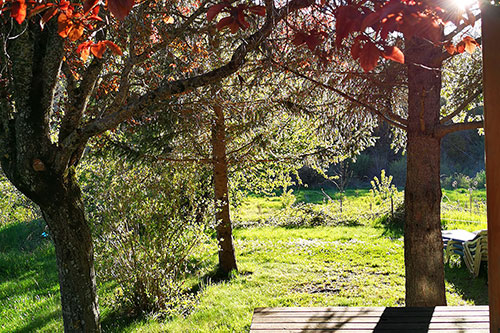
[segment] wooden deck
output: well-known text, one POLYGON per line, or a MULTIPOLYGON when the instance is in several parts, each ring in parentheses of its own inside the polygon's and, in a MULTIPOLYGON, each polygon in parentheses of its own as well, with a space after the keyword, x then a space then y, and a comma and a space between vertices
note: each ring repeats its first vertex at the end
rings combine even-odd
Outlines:
POLYGON ((431 308, 379 307, 343 307, 309 308, 304 307, 292 308, 255 308, 250 331, 251 333, 278 332, 336 332, 340 333, 349 332, 359 333, 366 332, 389 332, 393 333, 400 332, 440 332, 444 333, 457 332, 489 332, 489 306, 464 306, 448 307, 442 306, 431 308))

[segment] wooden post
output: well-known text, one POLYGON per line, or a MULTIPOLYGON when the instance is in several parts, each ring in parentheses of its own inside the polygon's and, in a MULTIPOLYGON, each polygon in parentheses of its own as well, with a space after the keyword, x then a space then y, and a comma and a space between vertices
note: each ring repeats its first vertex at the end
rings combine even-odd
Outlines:
POLYGON ((481 4, 482 20, 483 77, 485 129, 487 196, 488 242, 488 273, 490 320, 490 333, 500 333, 500 137, 498 133, 500 126, 500 44, 498 40, 498 33, 500 29, 500 7, 492 5, 483 0, 481 4))

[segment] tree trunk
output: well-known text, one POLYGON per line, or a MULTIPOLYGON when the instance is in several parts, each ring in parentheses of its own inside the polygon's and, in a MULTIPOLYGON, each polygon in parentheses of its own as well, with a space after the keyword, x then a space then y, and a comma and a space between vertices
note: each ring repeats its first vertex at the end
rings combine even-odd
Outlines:
POLYGON ((405 238, 406 306, 437 306, 446 304, 444 278, 443 248, 441 234, 440 205, 441 198, 440 175, 440 138, 435 134, 440 119, 441 63, 440 59, 441 53, 441 47, 437 47, 424 40, 414 38, 407 42, 406 55, 406 60, 408 64, 408 117, 407 150, 407 178, 405 190, 405 238))
POLYGON ((232 270, 237 270, 235 253, 233 244, 232 227, 230 216, 230 210, 228 196, 228 177, 227 173, 228 169, 226 154, 225 122, 222 108, 218 105, 214 105, 215 119, 212 128, 212 153, 213 157, 214 189, 216 205, 216 216, 217 224, 216 229, 218 242, 219 272, 223 277, 228 278, 232 270))
MULTIPOLYGON (((39 24, 32 22, 21 25, 14 24, 12 35, 0 56, 0 60, 5 62, 5 69, 9 69, 14 80, 8 84, 0 84, 0 163, 5 174, 14 186, 39 206, 49 227, 54 242, 58 268, 64 328, 66 332, 100 332, 98 305, 94 268, 91 232, 85 219, 80 190, 74 177, 74 168, 70 166, 69 156, 64 157, 60 154, 62 149, 51 141, 51 130, 50 118, 54 111, 54 104, 62 102, 54 98, 56 89, 60 80, 60 70, 64 56, 64 42, 57 33, 57 23, 51 20, 42 31, 39 24)), ((0 25, 0 33, 5 36, 7 25, 0 25)))
POLYGON ((100 332, 99 315, 94 266, 93 247, 92 243, 91 232, 84 215, 84 210, 79 187, 69 176, 65 183, 54 180, 53 188, 58 189, 49 195, 54 198, 47 203, 40 206, 51 233, 55 246, 58 268, 63 319, 65 332, 100 332))

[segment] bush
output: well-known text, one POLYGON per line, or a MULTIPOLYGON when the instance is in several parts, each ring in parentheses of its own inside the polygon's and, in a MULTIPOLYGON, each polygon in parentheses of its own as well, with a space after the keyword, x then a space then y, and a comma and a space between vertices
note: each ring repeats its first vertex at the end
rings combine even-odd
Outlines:
POLYGON ((139 313, 153 312, 161 316, 167 316, 187 310, 192 303, 183 289, 183 277, 193 272, 194 268, 189 265, 190 259, 195 249, 199 256, 205 249, 201 246, 208 241, 208 231, 210 218, 213 214, 212 202, 207 198, 211 195, 203 191, 211 189, 208 174, 186 165, 174 166, 170 165, 158 166, 135 166, 122 162, 104 166, 101 160, 87 165, 80 178, 89 185, 84 189, 89 208, 88 215, 94 229, 95 241, 97 275, 101 282, 114 281, 117 285, 114 303, 125 306, 139 313))
POLYGON ((27 198, 8 181, 4 174, 0 172, 0 227, 14 222, 31 221, 36 219, 41 216, 39 209, 32 201, 27 198))
POLYGON ((456 173, 452 175, 445 177, 441 178, 441 186, 446 189, 452 190, 453 189, 480 189, 485 188, 486 184, 486 175, 484 169, 476 174, 474 178, 468 176, 460 173, 456 173))
POLYGON ((483 171, 479 171, 475 176, 473 180, 476 188, 479 189, 484 189, 486 186, 486 175, 485 170, 481 170, 483 171))

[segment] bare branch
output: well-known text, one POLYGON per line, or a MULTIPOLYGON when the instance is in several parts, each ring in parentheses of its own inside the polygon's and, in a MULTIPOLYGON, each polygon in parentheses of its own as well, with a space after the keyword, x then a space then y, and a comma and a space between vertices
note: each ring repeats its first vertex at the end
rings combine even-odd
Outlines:
POLYGON ((448 134, 453 132, 467 130, 482 128, 484 127, 484 123, 482 119, 481 121, 477 121, 461 123, 455 123, 447 125, 441 125, 437 128, 436 135, 439 137, 443 137, 448 134))
POLYGON ((336 88, 324 83, 318 81, 312 78, 290 68, 284 65, 276 64, 278 63, 272 62, 277 65, 293 73, 298 76, 326 89, 330 90, 338 94, 349 101, 354 103, 367 109, 371 113, 379 117, 383 120, 390 124, 403 130, 407 130, 407 120, 392 112, 388 111, 384 112, 384 113, 371 106, 336 88))
MULTIPOLYGON (((450 40, 452 39, 461 32, 467 27, 471 24, 470 23, 465 21, 457 27, 452 31, 446 35, 444 37, 445 40, 450 40)), ((474 21, 478 22, 477 21, 481 19, 481 13, 479 12, 476 16, 475 14, 474 21)))
POLYGON ((90 65, 86 68, 85 72, 82 76, 82 80, 78 86, 66 62, 63 63, 63 72, 67 80, 68 104, 66 108, 64 117, 62 120, 61 127, 59 133, 59 144, 73 131, 78 128, 89 99, 94 89, 95 84, 102 69, 104 62, 100 59, 94 57, 90 65))

